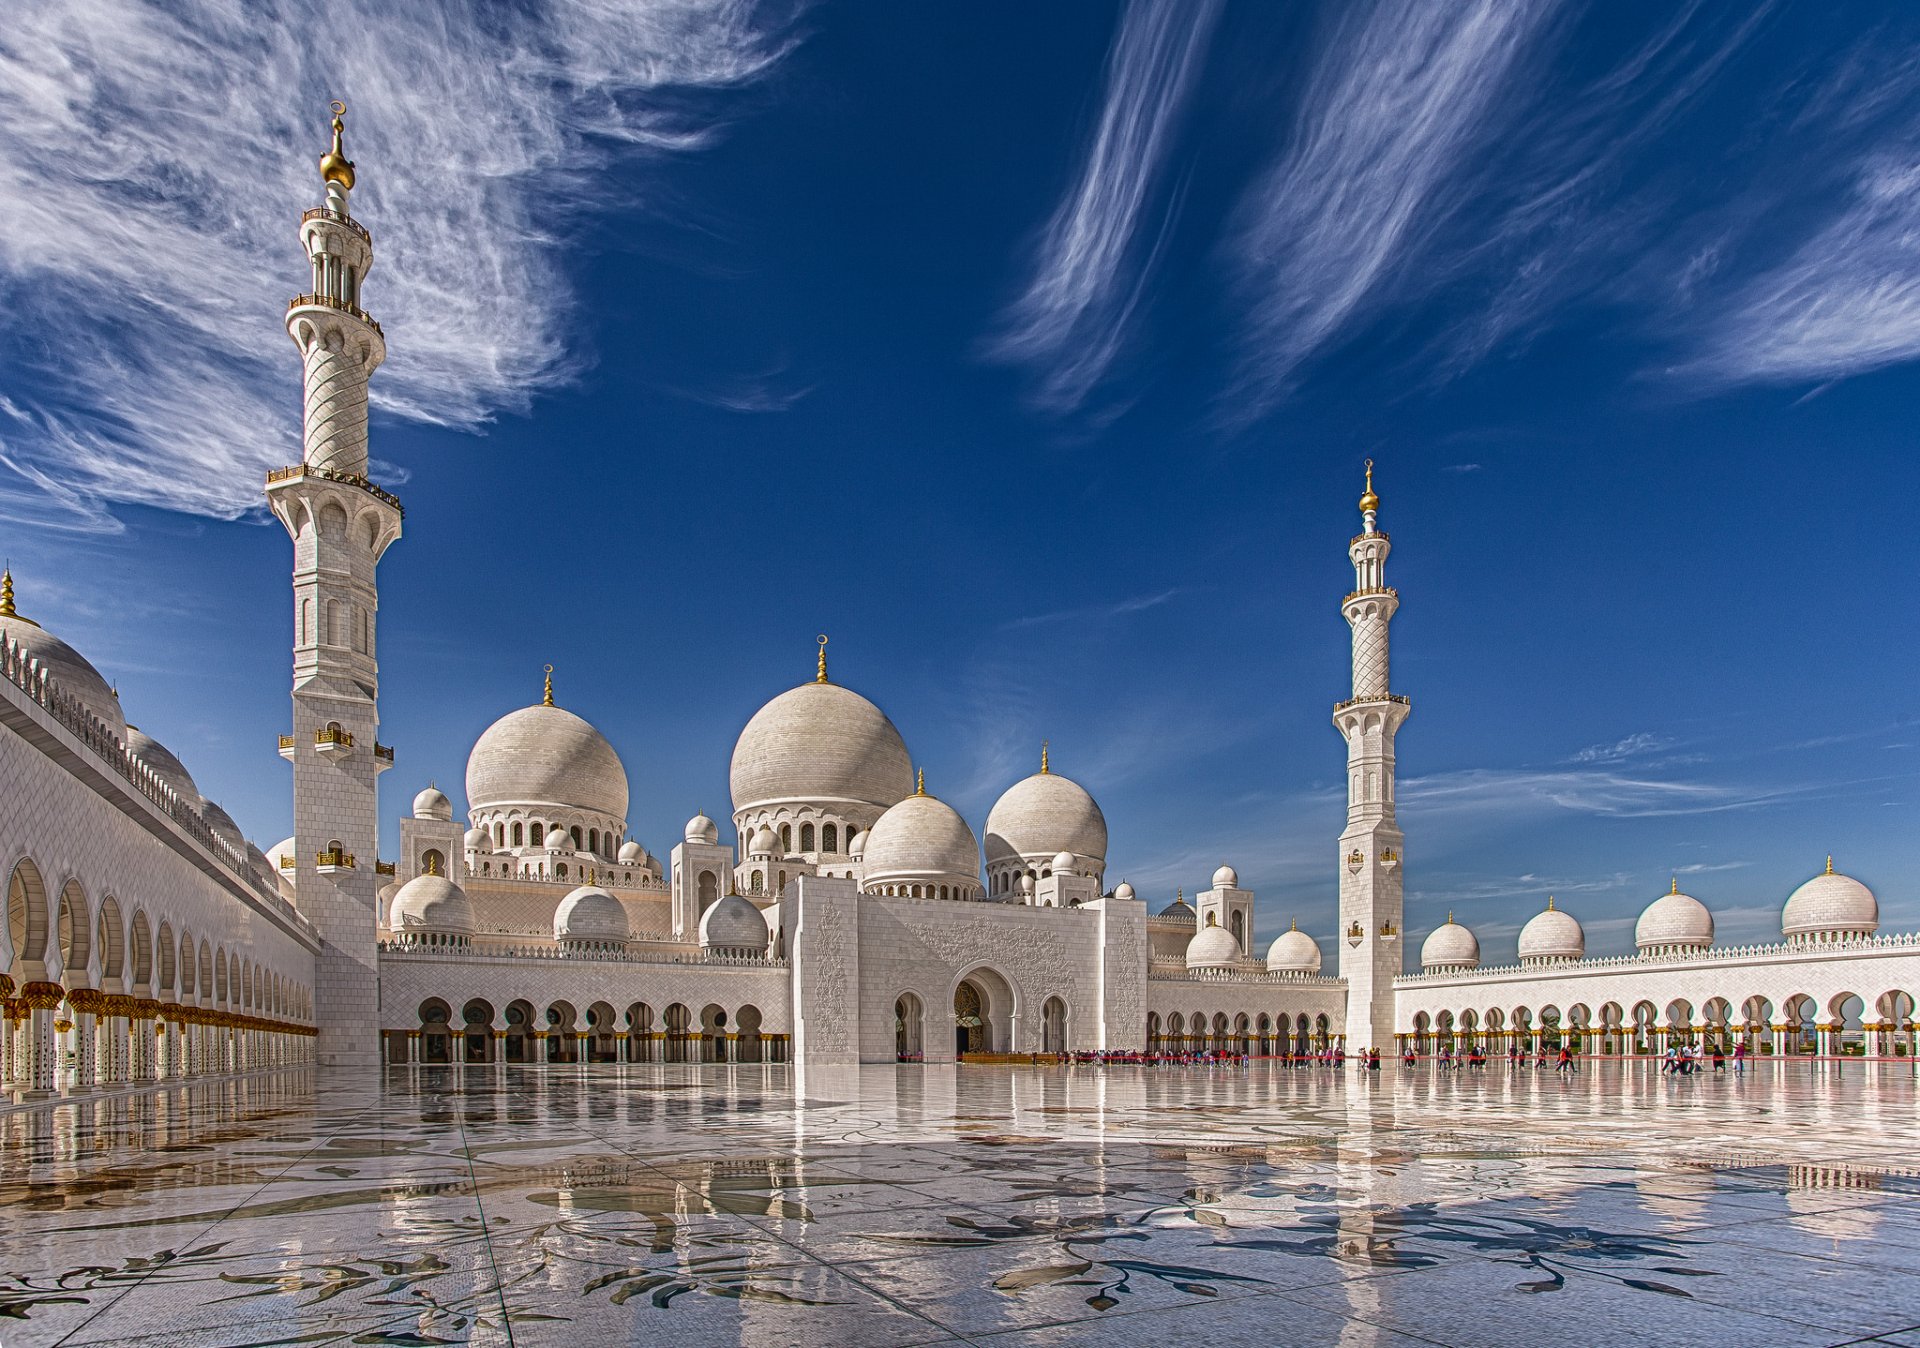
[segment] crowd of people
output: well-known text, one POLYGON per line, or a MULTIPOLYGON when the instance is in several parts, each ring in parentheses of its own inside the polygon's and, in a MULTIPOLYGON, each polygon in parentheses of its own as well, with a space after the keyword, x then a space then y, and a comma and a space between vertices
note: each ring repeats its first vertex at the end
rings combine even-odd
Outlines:
MULTIPOLYGON (((1210 1048, 1187 1050, 1091 1050, 1066 1053, 1033 1053, 1026 1056, 1031 1065, 1065 1065, 1233 1068, 1248 1068, 1255 1055, 1239 1050, 1210 1048)), ((1735 1074, 1746 1072, 1748 1056, 1744 1042, 1730 1049, 1717 1043, 1705 1046, 1677 1045, 1667 1047, 1661 1061, 1662 1074, 1685 1076, 1708 1070, 1724 1074, 1730 1061, 1735 1074)), ((1265 1060, 1291 1068, 1343 1069, 1351 1063, 1368 1071, 1380 1071, 1381 1053, 1377 1048, 1350 1055, 1342 1045, 1327 1045, 1316 1049, 1261 1055, 1265 1060)), ((1544 1046, 1533 1052, 1511 1044, 1504 1055, 1508 1071, 1553 1069, 1559 1075, 1572 1076, 1580 1072, 1580 1057, 1565 1043, 1551 1050, 1544 1046)), ((1429 1056, 1436 1068, 1443 1071, 1484 1070, 1490 1059, 1484 1046, 1474 1042, 1458 1052, 1449 1044, 1443 1044, 1429 1056)), ((1423 1057, 1410 1046, 1402 1052, 1402 1070, 1416 1070, 1423 1057)), ((921 1053, 901 1053, 900 1062, 921 1062, 921 1053)), ((1018 1055, 1002 1055, 995 1059, 1019 1061, 1018 1055)))

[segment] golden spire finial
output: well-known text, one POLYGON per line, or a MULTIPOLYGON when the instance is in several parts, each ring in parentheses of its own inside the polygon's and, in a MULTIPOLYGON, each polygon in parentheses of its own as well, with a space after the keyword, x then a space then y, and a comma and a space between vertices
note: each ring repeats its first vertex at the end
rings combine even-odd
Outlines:
POLYGON ((1550 894, 1547 906, 1547 911, 1555 911, 1555 902, 1554 897, 1550 894))
POLYGON ((550 663, 543 666, 545 677, 543 699, 542 705, 550 707, 555 705, 553 696, 552 677, 553 667, 550 663))
POLYGON ((1373 460, 1370 458, 1365 461, 1366 477, 1365 491, 1359 502, 1359 508, 1362 513, 1377 511, 1379 504, 1379 499, 1373 489, 1372 478, 1373 460))
POLYGON ((9 564, 0 574, 0 617, 13 618, 18 617, 14 601, 14 585, 9 564))
POLYGON ((1670 895, 1678 895, 1677 880, 1677 876, 1674 876, 1671 881, 1670 895))
POLYGON ((437 851, 429 850, 425 859, 425 874, 432 876, 439 876, 439 860, 437 851))
POLYGON ((318 162, 324 181, 337 183, 344 189, 349 191, 353 188, 355 179, 353 164, 345 157, 343 142, 345 104, 337 100, 331 103, 333 138, 331 148, 318 162))
POLYGON ((1050 775, 1050 741, 1043 740, 1041 765, 1040 770, 1042 775, 1050 775))
POLYGON ((1449 910, 1447 925, 1454 925, 1454 910, 1449 910))
POLYGON ((818 653, 816 683, 824 684, 829 682, 827 666, 826 649, 830 640, 826 634, 821 634, 817 636, 818 653))
POLYGON ((1290 920, 1290 931, 1298 931, 1297 920, 1297 915, 1290 920))
POLYGON ((1833 859, 1831 854, 1827 855, 1825 872, 1828 876, 1834 874, 1833 859))
POLYGON ((925 776, 924 767, 917 771, 916 796, 925 796, 925 776))

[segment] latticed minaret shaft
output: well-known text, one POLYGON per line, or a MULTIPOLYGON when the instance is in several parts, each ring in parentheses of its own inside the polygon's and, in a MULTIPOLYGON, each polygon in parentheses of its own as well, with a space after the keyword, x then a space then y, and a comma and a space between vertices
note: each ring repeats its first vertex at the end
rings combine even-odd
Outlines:
POLYGON ((360 285, 372 262, 371 236, 348 212, 354 169, 344 154, 338 104, 332 149, 321 159, 327 204, 304 212, 299 234, 312 268, 312 289, 289 304, 286 328, 302 354, 305 385, 305 430, 302 462, 268 475, 268 502, 294 541, 293 727, 280 752, 293 763, 297 905, 325 942, 316 969, 317 1061, 326 1066, 372 1066, 379 1061, 377 921, 377 775, 392 764, 391 751, 378 744, 377 563, 402 528, 399 500, 367 481, 367 381, 386 353, 378 325, 359 308, 360 285))
POLYGON ((1333 719, 1348 745, 1348 821, 1340 842, 1340 973, 1348 982, 1347 1043, 1352 1050, 1393 1048, 1394 980, 1401 967, 1403 837, 1396 824, 1394 796, 1395 734, 1410 712, 1409 699, 1390 692, 1389 625, 1398 605, 1398 593, 1384 583, 1384 565, 1391 548, 1388 536, 1377 528, 1378 497, 1373 493, 1369 460, 1366 491, 1359 502, 1364 530, 1350 542, 1349 554, 1355 569, 1355 588, 1343 601, 1342 611, 1352 631, 1352 698, 1336 705, 1333 719))

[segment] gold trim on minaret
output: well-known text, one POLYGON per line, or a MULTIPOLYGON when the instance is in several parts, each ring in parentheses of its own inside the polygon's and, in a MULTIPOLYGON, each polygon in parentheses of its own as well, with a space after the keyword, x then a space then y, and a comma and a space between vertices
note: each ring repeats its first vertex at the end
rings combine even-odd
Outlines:
POLYGON ((830 638, 825 634, 819 634, 817 638, 818 648, 816 683, 825 684, 829 682, 826 651, 830 638))
POLYGON ((549 663, 544 666, 545 679, 542 705, 549 707, 554 706, 552 679, 553 666, 549 663))
POLYGON ((1366 477, 1365 491, 1359 501, 1359 508, 1363 513, 1377 511, 1380 501, 1373 489, 1372 478, 1373 460, 1369 458, 1365 461, 1366 477))
POLYGON ((333 137, 331 149, 318 161, 323 180, 338 183, 343 189, 351 191, 355 182, 354 164, 345 157, 343 142, 345 104, 336 100, 331 104, 333 137))

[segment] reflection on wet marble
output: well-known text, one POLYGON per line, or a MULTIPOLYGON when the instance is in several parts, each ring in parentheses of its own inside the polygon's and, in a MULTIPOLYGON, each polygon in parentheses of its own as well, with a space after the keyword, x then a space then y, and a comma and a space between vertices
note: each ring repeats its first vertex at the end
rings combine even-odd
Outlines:
POLYGON ((1571 1081, 1535 1071, 1332 1073, 1256 1063, 1251 1069, 876 1067, 821 1075, 772 1066, 402 1069, 364 1080, 297 1073, 0 1110, 0 1345, 568 1344, 766 1345, 1336 1343, 1351 1348, 1407 1345, 1920 1343, 1920 1123, 1912 1068, 1767 1064, 1748 1076, 1664 1080, 1649 1067, 1604 1064, 1571 1081))

